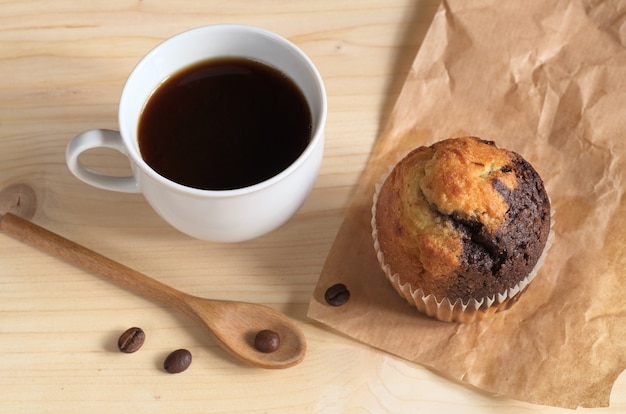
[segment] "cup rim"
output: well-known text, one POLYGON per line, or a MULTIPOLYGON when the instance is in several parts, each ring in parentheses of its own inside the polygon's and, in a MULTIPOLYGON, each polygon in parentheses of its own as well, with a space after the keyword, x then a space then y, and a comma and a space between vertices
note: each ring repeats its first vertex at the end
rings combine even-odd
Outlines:
MULTIPOLYGON (((252 185, 233 189, 222 190, 204 189, 186 186, 165 177, 153 169, 142 157, 135 142, 125 134, 120 132, 128 151, 128 155, 136 166, 144 173, 154 180, 184 194, 217 197, 232 197, 252 193, 273 185, 293 173, 312 154, 323 139, 327 115, 327 97, 324 82, 317 68, 309 57, 297 46, 286 38, 266 29, 250 25, 225 23, 200 26, 179 33, 164 40, 148 52, 134 67, 123 88, 120 99, 120 108, 125 95, 129 93, 133 76, 142 65, 146 65, 164 44, 176 41, 197 31, 224 30, 244 31, 267 37, 279 42, 303 60, 313 76, 320 96, 320 111, 317 121, 313 123, 313 132, 310 141, 302 152, 289 166, 270 178, 252 185)), ((118 117, 121 132, 124 125, 124 115, 120 109, 118 117)), ((136 138, 137 134, 136 129, 132 136, 136 138)), ((135 129, 138 124, 134 122, 135 129)))

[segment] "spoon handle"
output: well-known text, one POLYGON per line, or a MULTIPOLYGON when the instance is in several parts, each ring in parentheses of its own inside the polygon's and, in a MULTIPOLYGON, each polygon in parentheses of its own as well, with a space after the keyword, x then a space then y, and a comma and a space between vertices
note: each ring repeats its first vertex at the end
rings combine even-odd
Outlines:
POLYGON ((74 264, 103 276, 116 283, 135 292, 174 308, 188 315, 194 315, 193 311, 186 304, 184 298, 188 295, 104 256, 24 219, 10 213, 0 215, 0 229, 20 240, 64 259, 74 264))

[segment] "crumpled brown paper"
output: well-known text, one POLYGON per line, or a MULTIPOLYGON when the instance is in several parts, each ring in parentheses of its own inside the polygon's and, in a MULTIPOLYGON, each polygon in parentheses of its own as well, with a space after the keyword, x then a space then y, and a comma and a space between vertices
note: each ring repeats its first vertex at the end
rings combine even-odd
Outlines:
POLYGON ((572 408, 608 406, 612 385, 626 365, 626 165, 626 4, 618 1, 544 1, 504 2, 496 0, 444 0, 420 49, 387 126, 377 142, 320 277, 308 310, 310 317, 354 338, 492 393, 534 403, 572 408), (380 271, 372 246, 370 212, 374 186, 389 167, 412 148, 444 138, 467 134, 482 137, 523 155, 542 174, 555 211, 554 244, 536 279, 514 307, 476 324, 443 323, 422 316, 395 293, 380 271), (345 283, 352 293, 347 305, 331 308, 324 300, 325 289, 336 283, 345 283))

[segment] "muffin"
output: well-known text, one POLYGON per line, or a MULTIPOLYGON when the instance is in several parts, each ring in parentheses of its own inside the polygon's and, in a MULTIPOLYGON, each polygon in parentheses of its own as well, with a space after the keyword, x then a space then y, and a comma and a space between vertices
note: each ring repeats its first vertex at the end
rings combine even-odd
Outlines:
POLYGON ((472 322, 507 308, 516 301, 533 278, 546 248, 551 229, 551 206, 541 178, 531 165, 518 154, 498 147, 492 142, 473 137, 462 137, 449 139, 414 149, 396 165, 376 191, 372 211, 373 238, 378 259, 387 277, 398 293, 423 313, 443 321, 472 322))

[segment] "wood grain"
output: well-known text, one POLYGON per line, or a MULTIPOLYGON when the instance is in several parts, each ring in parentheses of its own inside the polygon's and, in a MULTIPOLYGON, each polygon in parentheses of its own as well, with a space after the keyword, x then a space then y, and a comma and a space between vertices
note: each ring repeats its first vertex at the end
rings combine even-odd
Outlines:
MULTIPOLYGON (((303 363, 285 370, 273 371, 251 368, 226 354, 195 323, 64 262, 27 247, 0 233, 0 412, 109 413, 114 410, 157 413, 186 412, 271 413, 420 412, 502 413, 567 412, 487 395, 332 332, 306 318, 307 305, 350 198, 374 142, 383 127, 437 7, 439 0, 290 1, 140 0, 76 1, 7 0, 0 2, 0 189, 20 182, 32 186, 36 194, 36 212, 32 221, 183 291, 199 296, 264 303, 292 317, 307 337, 308 351, 303 363), (195 26, 229 22, 252 24, 272 30, 294 41, 311 57, 325 80, 329 101, 325 153, 320 176, 310 197, 294 218, 278 230, 257 240, 230 245, 197 241, 180 234, 163 222, 139 195, 112 193, 89 187, 71 176, 64 163, 64 149, 71 136, 90 128, 117 128, 117 103, 126 77, 142 56, 165 38, 195 26), (141 326, 147 336, 145 345, 136 354, 124 355, 115 349, 118 336, 130 326, 141 326), (194 360, 189 370, 173 376, 163 372, 161 363, 170 351, 183 347, 192 351, 194 360)), ((92 166, 123 174, 129 163, 114 152, 88 154, 92 166)), ((609 409, 580 411, 604 413, 626 411, 626 377, 617 380, 609 409)))
POLYGON ((86 271, 90 271, 115 283, 125 289, 159 302, 167 308, 178 311, 195 320, 209 331, 218 345, 241 361, 255 367, 270 369, 289 368, 303 360, 306 349, 306 339, 297 325, 284 314, 266 306, 247 302, 218 300, 202 298, 182 292, 139 272, 39 226, 25 219, 11 213, 0 214, 0 228, 4 233, 12 236, 26 244, 65 260, 86 271), (258 352, 254 340, 256 333, 267 330, 277 335, 281 343, 271 352, 258 352))

